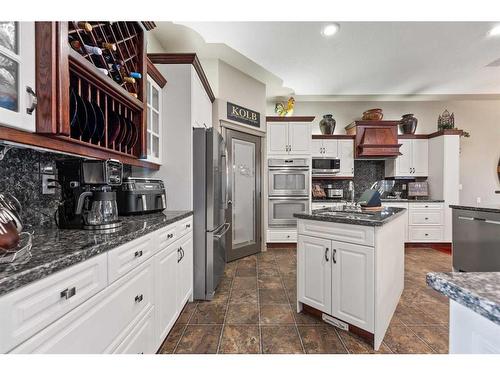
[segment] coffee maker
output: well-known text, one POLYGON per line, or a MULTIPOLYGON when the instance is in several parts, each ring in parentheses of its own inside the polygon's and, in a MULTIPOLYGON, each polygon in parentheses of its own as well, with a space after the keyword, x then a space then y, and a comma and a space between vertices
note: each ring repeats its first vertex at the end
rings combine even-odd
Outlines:
POLYGON ((111 187, 122 185, 123 167, 121 162, 111 159, 103 161, 99 160, 70 159, 56 160, 56 165, 58 172, 58 181, 61 188, 61 201, 58 208, 57 217, 57 224, 59 228, 70 229, 102 230, 109 231, 117 230, 122 224, 118 217, 116 194, 111 187))

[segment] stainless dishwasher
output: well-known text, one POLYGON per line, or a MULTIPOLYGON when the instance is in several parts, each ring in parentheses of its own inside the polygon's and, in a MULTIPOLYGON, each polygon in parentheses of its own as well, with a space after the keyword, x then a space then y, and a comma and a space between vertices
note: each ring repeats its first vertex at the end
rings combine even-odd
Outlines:
POLYGON ((468 210, 453 208, 453 249, 452 256, 453 268, 455 271, 476 272, 500 272, 500 213, 468 210))

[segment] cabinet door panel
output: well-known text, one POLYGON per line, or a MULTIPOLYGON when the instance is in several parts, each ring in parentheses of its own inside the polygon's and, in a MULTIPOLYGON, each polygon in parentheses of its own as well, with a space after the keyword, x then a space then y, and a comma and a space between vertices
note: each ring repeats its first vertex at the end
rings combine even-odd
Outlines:
POLYGON ((396 158, 396 176, 412 176, 411 170, 412 166, 412 140, 406 139, 398 140, 402 145, 400 148, 401 155, 396 158))
POLYGON ((414 139, 412 143, 412 158, 413 176, 428 176, 428 139, 414 139))
POLYGON ((324 139, 323 142, 323 146, 325 150, 325 155, 323 155, 329 157, 333 157, 335 158, 339 156, 339 148, 338 150, 339 145, 339 141, 336 139, 324 139))
POLYGON ((192 234, 188 234, 179 240, 179 260, 177 266, 177 289, 178 293, 177 298, 177 304, 180 310, 190 298, 192 294, 193 286, 193 245, 192 234))
POLYGON ((288 137, 288 123, 283 123, 279 122, 277 123, 273 123, 269 122, 267 125, 267 133, 268 141, 267 139, 268 149, 268 154, 280 154, 287 153, 288 137))
POLYGON ((311 144, 311 151, 312 157, 323 157, 324 155, 322 151, 323 151, 323 140, 319 139, 312 139, 311 144))
POLYGON ((177 303, 177 276, 178 244, 176 242, 160 252, 155 258, 155 263, 156 303, 156 318, 158 329, 158 342, 155 343, 159 346, 166 337, 169 331, 172 327, 178 315, 180 308, 177 303))
POLYGON ((354 175, 354 144, 353 140, 338 140, 338 153, 340 161, 340 171, 339 176, 347 176, 349 177, 354 175))
POLYGON ((324 312, 330 314, 331 310, 332 285, 331 280, 331 241, 329 240, 300 235, 298 242, 298 273, 297 277, 298 283, 298 297, 299 301, 324 312))
POLYGON ((370 247, 332 241, 333 256, 332 263, 332 315, 338 318, 373 333, 374 325, 374 248, 370 247))
POLYGON ((309 154, 311 149, 311 135, 310 124, 308 123, 293 122, 288 124, 288 137, 290 149, 290 154, 309 154))

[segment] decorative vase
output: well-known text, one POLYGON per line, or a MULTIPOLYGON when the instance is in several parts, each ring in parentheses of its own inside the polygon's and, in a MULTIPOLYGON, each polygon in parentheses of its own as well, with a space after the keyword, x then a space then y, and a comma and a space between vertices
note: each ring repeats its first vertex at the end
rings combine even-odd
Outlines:
POLYGON ((323 119, 321 120, 319 124, 320 130, 322 134, 333 134, 336 124, 336 120, 334 119, 332 114, 325 114, 327 115, 323 115, 323 119))
POLYGON ((399 123, 399 127, 402 134, 414 134, 416 130, 418 121, 417 117, 416 119, 413 114, 406 114, 402 116, 402 118, 399 123))

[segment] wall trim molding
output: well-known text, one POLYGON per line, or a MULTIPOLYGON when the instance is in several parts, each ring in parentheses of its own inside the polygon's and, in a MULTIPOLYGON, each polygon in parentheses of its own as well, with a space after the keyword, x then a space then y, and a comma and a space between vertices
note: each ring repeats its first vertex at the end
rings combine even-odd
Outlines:
POLYGON ((212 103, 215 101, 215 96, 210 86, 208 79, 196 54, 194 53, 150 53, 147 55, 153 64, 191 64, 194 68, 198 75, 206 92, 212 103))

